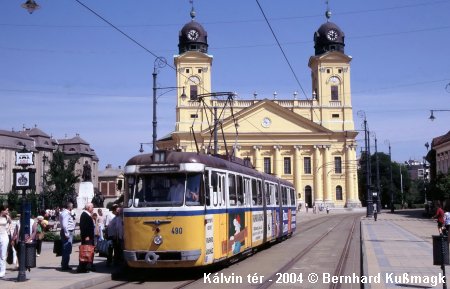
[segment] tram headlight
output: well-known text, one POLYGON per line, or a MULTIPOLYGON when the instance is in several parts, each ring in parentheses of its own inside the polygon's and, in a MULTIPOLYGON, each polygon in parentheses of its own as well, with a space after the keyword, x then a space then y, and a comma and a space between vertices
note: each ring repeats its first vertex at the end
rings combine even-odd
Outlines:
POLYGON ((153 240, 154 244, 158 245, 162 244, 163 240, 162 236, 160 235, 156 235, 153 240))

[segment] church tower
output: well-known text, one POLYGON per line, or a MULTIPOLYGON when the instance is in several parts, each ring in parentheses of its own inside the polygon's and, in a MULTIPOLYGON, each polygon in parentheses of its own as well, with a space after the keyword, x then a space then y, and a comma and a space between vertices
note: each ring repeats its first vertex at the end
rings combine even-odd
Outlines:
POLYGON ((176 110, 176 125, 175 132, 179 134, 182 133, 189 133, 192 125, 194 124, 194 131, 198 132, 201 131, 204 117, 202 111, 198 109, 197 95, 211 92, 211 69, 213 57, 208 54, 208 50, 207 33, 203 26, 195 20, 195 12, 193 6, 190 14, 191 20, 183 26, 179 33, 179 54, 174 56, 174 64, 176 68, 176 75, 178 91, 178 96, 176 110))
POLYGON ((321 25, 318 30, 314 33, 314 41, 315 55, 310 58, 308 66, 311 67, 313 99, 314 103, 313 112, 311 117, 313 121, 333 131, 345 131, 354 130, 351 99, 350 80, 350 63, 352 58, 344 53, 345 41, 345 34, 337 25, 329 21, 332 13, 328 10, 326 13, 327 22, 321 25))

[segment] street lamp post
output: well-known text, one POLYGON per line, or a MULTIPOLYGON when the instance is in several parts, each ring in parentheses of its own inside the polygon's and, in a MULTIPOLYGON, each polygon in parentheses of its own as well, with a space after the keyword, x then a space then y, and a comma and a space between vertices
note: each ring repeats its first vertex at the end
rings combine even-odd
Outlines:
POLYGON ((377 195, 377 212, 380 213, 381 213, 381 191, 380 180, 379 163, 379 159, 377 147, 377 138, 375 132, 372 132, 373 135, 375 140, 375 147, 376 165, 376 177, 377 195))
POLYGON ((157 131, 157 90, 166 89, 174 89, 183 88, 183 92, 181 96, 182 98, 186 98, 186 93, 185 95, 184 87, 157 87, 157 80, 158 68, 162 68, 166 66, 167 65, 167 61, 164 57, 159 57, 155 59, 154 64, 154 70, 152 74, 153 78, 153 122, 152 120, 153 127, 152 142, 153 140, 152 151, 154 153, 156 149, 157 131))
POLYGON ((364 111, 358 111, 358 115, 364 119, 363 123, 364 129, 365 146, 366 162, 366 187, 367 185, 366 192, 366 202, 367 206, 366 215, 367 217, 371 217, 373 213, 373 201, 372 199, 373 197, 371 193, 371 180, 370 169, 371 171, 370 162, 370 141, 368 128, 366 116, 364 111))
POLYGON ((389 162, 390 180, 390 184, 389 189, 390 187, 390 196, 391 200, 390 201, 391 209, 391 213, 394 213, 394 199, 393 188, 392 171, 392 162, 391 147, 389 139, 384 142, 387 143, 389 146, 389 162))

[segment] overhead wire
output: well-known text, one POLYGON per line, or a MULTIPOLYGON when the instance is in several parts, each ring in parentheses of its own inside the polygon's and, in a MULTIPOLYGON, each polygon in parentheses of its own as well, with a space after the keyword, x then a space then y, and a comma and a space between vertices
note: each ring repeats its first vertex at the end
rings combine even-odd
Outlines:
POLYGON ((256 2, 271 32, 277 43, 277 44, 281 51, 284 57, 284 58, 288 65, 295 79, 306 99, 309 99, 304 90, 291 64, 284 51, 267 17, 263 9, 258 0, 256 0, 256 2))
MULTIPOLYGON (((125 37, 149 53, 157 59, 161 57, 159 56, 150 50, 133 38, 119 28, 115 25, 103 17, 98 13, 80 1, 78 0, 73 0, 75 1, 92 13, 98 17, 125 37)), ((165 61, 165 65, 171 68, 175 71, 177 71, 175 67, 165 61)), ((203 88, 205 91, 209 92, 203 86, 199 85, 199 87, 203 88)), ((182 73, 179 74, 183 76, 188 79, 188 77, 182 73)))

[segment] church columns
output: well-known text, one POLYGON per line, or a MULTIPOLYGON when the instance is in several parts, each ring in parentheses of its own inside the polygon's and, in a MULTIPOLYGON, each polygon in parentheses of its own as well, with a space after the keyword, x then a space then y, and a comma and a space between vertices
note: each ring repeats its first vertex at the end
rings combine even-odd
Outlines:
POLYGON ((254 153, 254 165, 257 171, 263 171, 261 157, 261 150, 262 146, 260 145, 255 145, 254 147, 253 145, 254 153))
MULTIPOLYGON (((297 192, 297 194, 296 198, 298 198, 298 193, 299 195, 302 191, 303 193, 302 185, 302 181, 301 177, 302 167, 301 152, 302 146, 300 145, 294 145, 294 185, 297 192)), ((305 200, 305 196, 304 195, 299 199, 301 199, 305 200)))
POLYGON ((357 190, 355 185, 356 161, 355 149, 357 149, 352 145, 347 145, 345 153, 346 165, 346 204, 347 207, 353 207, 358 205, 359 201, 359 197, 357 194, 357 190))
POLYGON ((326 203, 330 203, 332 202, 331 189, 331 174, 329 174, 330 170, 334 169, 333 168, 333 163, 330 162, 330 150, 331 146, 323 146, 324 150, 323 151, 323 163, 322 168, 323 172, 324 190, 324 202, 326 203))
POLYGON ((276 146, 273 146, 274 150, 274 173, 277 177, 281 177, 282 171, 282 165, 281 154, 281 150, 282 146, 278 145, 274 145, 276 146))
POLYGON ((320 147, 322 146, 315 145, 314 148, 314 152, 313 156, 314 160, 314 187, 313 191, 314 195, 314 200, 317 204, 317 202, 321 203, 323 201, 323 197, 322 180, 320 169, 324 169, 320 158, 320 147))

